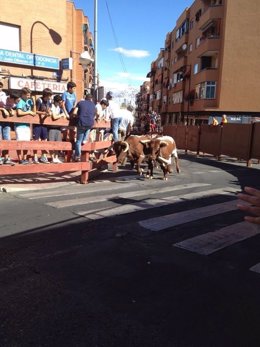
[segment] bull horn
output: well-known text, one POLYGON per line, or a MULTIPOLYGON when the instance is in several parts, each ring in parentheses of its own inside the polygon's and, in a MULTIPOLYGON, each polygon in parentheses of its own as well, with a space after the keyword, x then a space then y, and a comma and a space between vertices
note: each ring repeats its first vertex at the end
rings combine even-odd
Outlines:
POLYGON ((159 156, 157 159, 157 160, 162 162, 168 165, 171 164, 171 158, 168 159, 168 160, 164 158, 159 156))
POLYGON ((122 145, 126 145, 126 147, 123 151, 123 152, 127 152, 129 150, 129 146, 128 142, 124 141, 122 141, 122 145))
POLYGON ((151 140, 150 139, 146 139, 144 140, 140 140, 141 145, 142 144, 145 144, 151 142, 151 140))

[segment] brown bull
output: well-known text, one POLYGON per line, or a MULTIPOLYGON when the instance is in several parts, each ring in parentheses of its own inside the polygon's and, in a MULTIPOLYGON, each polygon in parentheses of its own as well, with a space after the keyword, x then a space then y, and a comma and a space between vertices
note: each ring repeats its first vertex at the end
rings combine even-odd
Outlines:
POLYGON ((144 159, 145 159, 144 146, 142 143, 143 140, 150 140, 151 138, 150 136, 144 135, 139 136, 137 135, 131 135, 124 141, 118 141, 114 143, 113 147, 115 151, 117 157, 117 161, 120 165, 121 163, 123 166, 128 158, 133 169, 134 165, 135 164, 136 164, 136 168, 139 175, 142 175, 142 170, 140 166, 144 159))
POLYGON ((153 170, 158 162, 164 174, 164 180, 167 180, 167 174, 173 172, 171 162, 171 158, 173 155, 175 159, 176 169, 179 174, 180 171, 176 144, 173 138, 169 136, 163 136, 155 138, 148 140, 148 139, 140 141, 145 147, 144 151, 147 155, 148 161, 148 172, 147 176, 151 178, 153 177, 153 170))

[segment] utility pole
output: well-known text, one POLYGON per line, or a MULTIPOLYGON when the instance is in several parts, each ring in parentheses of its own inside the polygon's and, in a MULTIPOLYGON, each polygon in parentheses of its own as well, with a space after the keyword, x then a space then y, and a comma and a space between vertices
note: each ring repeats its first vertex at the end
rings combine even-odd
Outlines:
POLYGON ((97 46, 98 42, 97 33, 97 24, 98 26, 97 13, 98 1, 96 0, 94 0, 94 96, 97 101, 99 98, 98 94, 97 71, 97 46))

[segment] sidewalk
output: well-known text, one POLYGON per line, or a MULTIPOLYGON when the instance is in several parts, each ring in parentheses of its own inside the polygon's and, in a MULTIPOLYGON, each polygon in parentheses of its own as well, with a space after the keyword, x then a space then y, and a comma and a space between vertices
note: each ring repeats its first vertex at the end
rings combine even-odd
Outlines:
POLYGON ((80 184, 80 172, 66 172, 64 173, 45 173, 21 175, 12 175, 8 176, 0 177, 0 192, 5 192, 26 191, 31 190, 50 189, 68 185, 76 184, 80 184))

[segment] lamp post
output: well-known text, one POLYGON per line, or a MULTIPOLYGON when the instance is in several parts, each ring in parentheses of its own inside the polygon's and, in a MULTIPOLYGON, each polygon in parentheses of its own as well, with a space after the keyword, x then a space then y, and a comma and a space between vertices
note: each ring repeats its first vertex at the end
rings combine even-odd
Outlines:
MULTIPOLYGON (((51 37, 53 42, 57 45, 58 45, 62 42, 62 38, 60 34, 54 30, 48 27, 44 22, 40 21, 35 21, 32 25, 30 32, 30 41, 31 53, 33 53, 33 30, 36 24, 40 24, 44 26, 49 32, 50 36, 51 37)), ((33 67, 31 70, 31 74, 33 75, 33 67)))
MULTIPOLYGON (((191 66, 190 64, 186 64, 185 66, 184 64, 185 70, 186 70, 184 76, 186 81, 186 78, 189 78, 188 91, 187 103, 187 107, 186 124, 188 125, 189 116, 190 108, 190 99, 191 83, 191 66), (188 67, 188 72, 187 70, 188 67)), ((186 88, 186 82, 185 84, 185 90, 186 88)))
POLYGON ((97 31, 98 19, 97 15, 98 9, 98 1, 96 0, 94 0, 94 86, 93 84, 94 92, 94 96, 96 99, 97 100, 99 99, 98 94, 98 84, 97 77, 98 79, 97 72, 97 50, 98 38, 97 31))
POLYGON ((188 98, 188 102, 187 113, 186 122, 188 126, 189 117, 190 107, 190 99, 191 95, 190 97, 191 81, 191 65, 187 65, 189 66, 189 78, 188 93, 189 97, 188 98))

